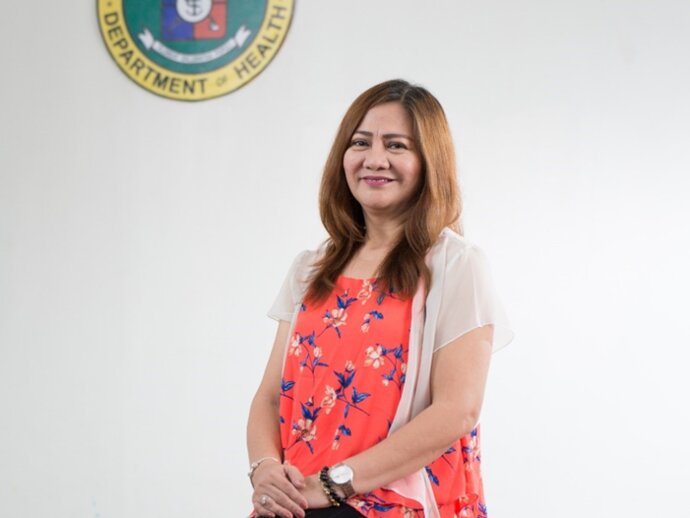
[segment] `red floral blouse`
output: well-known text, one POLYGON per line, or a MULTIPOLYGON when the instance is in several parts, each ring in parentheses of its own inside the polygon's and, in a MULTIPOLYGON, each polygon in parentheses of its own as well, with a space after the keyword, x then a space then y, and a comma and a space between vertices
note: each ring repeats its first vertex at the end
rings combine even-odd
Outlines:
MULTIPOLYGON (((395 414, 405 380, 411 317, 411 299, 401 300, 394 293, 377 291, 375 279, 357 279, 340 276, 332 295, 322 304, 301 306, 286 354, 281 388, 280 427, 284 458, 307 475, 317 473, 324 466, 330 466, 371 447, 386 438, 395 414)), ((479 427, 451 445, 443 455, 425 468, 442 518, 470 517, 486 518, 480 469, 479 427)), ((356 495, 347 502, 369 518, 397 517, 424 517, 420 504, 390 490, 378 489, 366 494, 356 495)))

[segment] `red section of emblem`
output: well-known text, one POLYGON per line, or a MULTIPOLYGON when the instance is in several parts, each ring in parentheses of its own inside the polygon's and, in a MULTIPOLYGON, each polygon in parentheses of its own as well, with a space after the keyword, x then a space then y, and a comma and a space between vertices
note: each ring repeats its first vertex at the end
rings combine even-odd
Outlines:
POLYGON ((227 0, 214 0, 213 5, 209 14, 205 19, 193 25, 193 34, 195 40, 224 38, 227 30, 227 0))

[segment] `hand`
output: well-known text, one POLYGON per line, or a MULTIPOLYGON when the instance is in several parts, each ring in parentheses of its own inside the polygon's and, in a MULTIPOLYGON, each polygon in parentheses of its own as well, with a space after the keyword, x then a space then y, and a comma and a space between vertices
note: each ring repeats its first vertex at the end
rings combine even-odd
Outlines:
POLYGON ((304 478, 296 467, 288 464, 283 465, 273 461, 265 461, 256 469, 252 478, 254 489, 252 500, 255 509, 258 515, 272 518, 278 516, 288 518, 304 518, 308 503, 306 498, 299 492, 304 486, 304 478))
POLYGON ((304 487, 301 491, 301 493, 307 500, 309 509, 317 509, 331 506, 331 502, 326 495, 319 479, 319 475, 315 474, 304 478, 304 487))

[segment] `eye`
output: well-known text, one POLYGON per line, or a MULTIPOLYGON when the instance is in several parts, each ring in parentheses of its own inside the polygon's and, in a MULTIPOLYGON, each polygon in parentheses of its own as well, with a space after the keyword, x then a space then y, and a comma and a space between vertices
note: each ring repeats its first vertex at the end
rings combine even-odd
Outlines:
POLYGON ((407 147, 404 143, 395 141, 391 141, 393 142, 389 142, 387 147, 390 149, 396 150, 400 150, 407 149, 407 147))
POLYGON ((366 140, 362 139, 353 139, 351 142, 350 146, 353 147, 364 147, 368 145, 368 143, 366 140))

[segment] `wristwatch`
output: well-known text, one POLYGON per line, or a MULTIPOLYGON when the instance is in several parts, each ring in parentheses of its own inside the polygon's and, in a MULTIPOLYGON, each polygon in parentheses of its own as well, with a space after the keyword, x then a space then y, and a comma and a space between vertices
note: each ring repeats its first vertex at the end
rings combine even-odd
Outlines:
POLYGON ((331 484, 342 491, 346 499, 356 494, 352 484, 354 476, 352 468, 344 463, 339 463, 330 468, 328 472, 328 477, 331 484))

